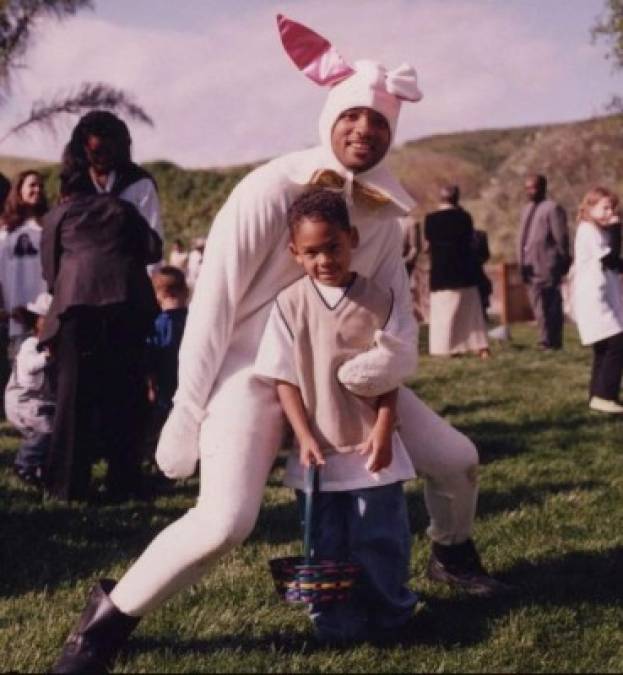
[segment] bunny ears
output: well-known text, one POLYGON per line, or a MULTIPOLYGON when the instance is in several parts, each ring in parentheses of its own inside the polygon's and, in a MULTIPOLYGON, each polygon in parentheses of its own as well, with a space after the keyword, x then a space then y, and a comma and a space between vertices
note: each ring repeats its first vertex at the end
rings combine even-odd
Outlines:
POLYGON ((278 27, 284 48, 295 64, 308 78, 322 86, 333 85, 351 75, 355 72, 344 60, 334 47, 324 38, 310 29, 279 14, 277 18, 278 27))
MULTIPOLYGON (((279 14, 276 19, 284 48, 295 64, 309 79, 322 86, 333 86, 359 72, 358 62, 354 68, 349 65, 331 44, 328 40, 305 26, 279 14)), ((415 102, 421 99, 422 95, 417 85, 417 78, 414 68, 405 63, 391 72, 381 66, 377 67, 377 73, 370 85, 379 90, 383 90, 399 99, 415 102)), ((369 64, 365 68, 370 73, 369 64)))

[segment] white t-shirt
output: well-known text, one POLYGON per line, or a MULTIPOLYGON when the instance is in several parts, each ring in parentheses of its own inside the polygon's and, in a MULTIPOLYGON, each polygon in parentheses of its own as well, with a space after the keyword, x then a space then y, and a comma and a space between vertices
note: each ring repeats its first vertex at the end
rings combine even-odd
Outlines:
MULTIPOLYGON (((412 464, 398 433, 394 432, 392 436, 392 446, 393 456, 391 465, 377 473, 372 473, 365 467, 370 456, 357 453, 330 453, 325 456, 325 463, 320 472, 320 491, 327 492, 352 490, 385 485, 410 479, 415 476, 412 464)), ((274 303, 259 348, 255 365, 255 375, 273 380, 282 380, 298 386, 298 380, 294 360, 293 339, 282 318, 276 304, 274 303)), ((304 489, 304 467, 300 464, 298 453, 291 453, 287 461, 284 483, 290 488, 304 489)), ((332 287, 315 282, 316 286, 329 306, 336 306, 348 288, 332 287)), ((400 335, 401 321, 399 311, 393 311, 384 330, 393 335, 400 335)), ((400 307, 395 303, 394 308, 400 307)))
MULTIPOLYGON (((41 226, 33 219, 28 219, 19 226, 0 240, 0 281, 3 303, 5 311, 10 312, 17 307, 34 301, 38 295, 46 290, 42 272, 40 249, 41 235, 41 226)), ((10 318, 9 327, 9 337, 24 335, 25 328, 19 323, 10 318)))
POLYGON ((583 220, 578 226, 575 242, 575 258, 573 278, 573 310, 582 344, 589 345, 617 334, 623 331, 623 298, 620 275, 615 271, 603 268, 602 258, 610 252, 606 230, 592 223, 583 220))

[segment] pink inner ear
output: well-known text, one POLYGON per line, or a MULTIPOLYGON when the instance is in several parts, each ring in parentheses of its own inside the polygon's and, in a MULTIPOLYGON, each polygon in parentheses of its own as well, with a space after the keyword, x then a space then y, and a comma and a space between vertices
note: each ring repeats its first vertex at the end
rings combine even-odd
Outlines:
POLYGON ((331 44, 324 38, 305 26, 289 19, 282 15, 278 15, 277 20, 282 42, 286 51, 292 59, 299 69, 303 70, 310 62, 319 57, 326 51, 331 48, 331 44))
POLYGON ((282 15, 278 15, 277 20, 282 42, 286 51, 299 69, 308 77, 320 85, 332 85, 353 73, 352 69, 326 39, 305 26, 289 19, 282 15))

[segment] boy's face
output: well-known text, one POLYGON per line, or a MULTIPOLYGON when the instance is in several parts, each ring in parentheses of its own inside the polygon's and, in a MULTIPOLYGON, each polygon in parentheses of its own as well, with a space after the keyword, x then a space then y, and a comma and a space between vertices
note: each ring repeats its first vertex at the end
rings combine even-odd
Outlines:
POLYGON ((378 112, 369 108, 360 107, 346 110, 338 118, 332 130, 331 141, 333 152, 342 165, 355 173, 365 171, 376 165, 385 155, 389 148, 391 138, 389 126, 387 120, 378 112))
POLYGON ((346 231, 337 226, 322 220, 312 220, 304 217, 297 225, 294 231, 290 249, 297 262, 312 279, 329 286, 344 286, 348 284, 351 277, 350 266, 352 249, 358 245, 358 235, 356 227, 346 231))

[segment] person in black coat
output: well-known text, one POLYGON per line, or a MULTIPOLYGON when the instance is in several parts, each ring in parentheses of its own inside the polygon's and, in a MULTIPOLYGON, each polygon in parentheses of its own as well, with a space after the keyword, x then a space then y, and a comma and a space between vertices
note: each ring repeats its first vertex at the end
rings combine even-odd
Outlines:
POLYGON ((57 366, 57 408, 44 481, 47 495, 64 500, 85 500, 89 493, 91 466, 101 445, 108 462, 106 485, 110 498, 124 499, 140 491, 140 462, 136 451, 146 397, 144 363, 145 340, 158 308, 145 266, 161 259, 163 242, 131 203, 109 194, 93 194, 82 172, 76 171, 70 157, 66 155, 61 176, 62 203, 49 212, 44 219, 41 247, 43 273, 53 300, 39 343, 51 347, 57 366))
POLYGON ((488 358, 489 351, 479 288, 480 277, 474 245, 474 226, 470 214, 459 205, 460 191, 457 185, 446 185, 441 188, 439 209, 427 215, 424 224, 425 236, 429 243, 431 263, 430 274, 430 317, 429 350, 432 355, 453 355, 470 352, 479 354, 481 358, 488 358))

